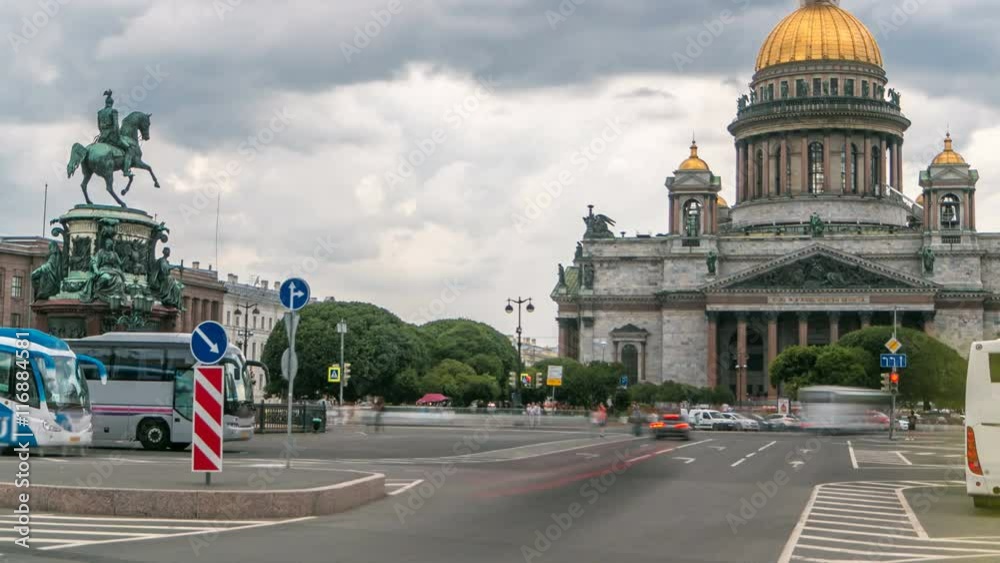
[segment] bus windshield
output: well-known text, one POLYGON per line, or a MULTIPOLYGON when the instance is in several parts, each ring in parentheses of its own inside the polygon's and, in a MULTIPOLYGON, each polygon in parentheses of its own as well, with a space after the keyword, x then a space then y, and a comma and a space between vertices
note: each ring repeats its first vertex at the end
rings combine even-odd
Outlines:
POLYGON ((57 411, 67 409, 79 408, 90 409, 90 400, 88 386, 78 368, 76 358, 64 356, 54 356, 53 359, 55 370, 50 370, 42 359, 36 359, 36 365, 42 376, 46 403, 50 410, 57 411))

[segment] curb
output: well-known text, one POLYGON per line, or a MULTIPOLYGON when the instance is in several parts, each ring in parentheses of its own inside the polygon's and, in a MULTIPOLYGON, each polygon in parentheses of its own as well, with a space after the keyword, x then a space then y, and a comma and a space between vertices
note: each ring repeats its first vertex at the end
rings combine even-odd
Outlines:
POLYGON ((33 485, 28 489, 18 489, 11 483, 0 483, 0 507, 16 509, 18 494, 29 493, 32 511, 96 515, 190 519, 269 519, 327 515, 342 512, 385 497, 385 474, 373 474, 367 477, 323 487, 277 491, 232 491, 86 488, 67 486, 33 485))

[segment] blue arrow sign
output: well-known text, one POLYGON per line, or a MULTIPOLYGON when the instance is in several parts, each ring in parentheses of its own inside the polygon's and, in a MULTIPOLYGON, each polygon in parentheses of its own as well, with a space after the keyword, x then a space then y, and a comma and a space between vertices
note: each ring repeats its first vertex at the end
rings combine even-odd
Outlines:
POLYGON ((308 284, 304 279, 298 278, 290 278, 282 283, 279 289, 279 297, 283 306, 292 311, 297 311, 306 305, 310 299, 310 289, 308 284))
POLYGON ((880 354, 880 367, 884 369, 899 369, 908 367, 907 355, 903 354, 880 354))
POLYGON ((623 387, 628 387, 629 381, 629 377, 624 375, 620 377, 620 386, 623 387))
POLYGON ((228 348, 228 336, 223 326, 215 321, 204 321, 197 326, 192 333, 191 346, 191 351, 196 360, 203 364, 215 364, 223 358, 228 348))

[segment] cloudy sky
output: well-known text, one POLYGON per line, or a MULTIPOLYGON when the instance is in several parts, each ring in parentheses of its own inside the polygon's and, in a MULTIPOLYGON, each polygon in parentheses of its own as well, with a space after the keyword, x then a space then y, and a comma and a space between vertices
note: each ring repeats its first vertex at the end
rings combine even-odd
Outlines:
MULTIPOLYGON (((556 280, 556 263, 570 263, 588 203, 617 220, 617 230, 655 234, 667 230, 665 179, 684 157, 693 132, 732 202, 733 150, 726 126, 734 116, 736 99, 750 79, 757 50, 772 27, 799 4, 799 0, 58 0, 8 0, 0 5, 5 44, 0 62, 7 80, 0 92, 0 173, 5 178, 1 235, 32 235, 41 233, 43 186, 49 184, 49 217, 81 201, 79 175, 67 180, 64 169, 72 143, 93 139, 104 88, 112 88, 123 115, 134 108, 153 113, 152 137, 142 149, 163 184, 158 191, 140 170, 128 203, 154 213, 172 228, 173 256, 241 275, 276 279, 302 272, 318 295, 379 303, 410 321, 459 316, 482 320, 512 333, 512 320, 503 313, 506 297, 532 296, 539 309, 526 322, 525 334, 555 344, 555 309, 547 296, 556 280), (216 203, 221 201, 221 243, 215 256, 216 203), (707 48, 689 50, 700 33, 707 48)), ((1000 172, 995 153, 1000 146, 997 13, 995 0, 843 0, 842 5, 868 24, 881 44, 892 86, 902 91, 904 110, 914 123, 908 134, 905 168, 908 193, 914 197, 918 172, 936 154, 949 123, 958 149, 981 172, 979 228, 1000 231, 1000 198, 991 188, 1000 172)), ((112 202, 96 181, 90 191, 96 202, 112 202)))

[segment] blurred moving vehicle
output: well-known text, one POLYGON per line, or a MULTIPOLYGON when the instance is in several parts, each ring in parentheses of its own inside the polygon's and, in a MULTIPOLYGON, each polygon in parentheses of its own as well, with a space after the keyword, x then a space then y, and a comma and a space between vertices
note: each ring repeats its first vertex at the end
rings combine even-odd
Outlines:
POLYGON ((727 413, 722 413, 724 417, 732 421, 737 425, 736 429, 744 431, 759 431, 760 429, 759 423, 755 420, 739 413, 731 412, 727 413))
POLYGON ((977 342, 972 344, 969 357, 966 390, 966 480, 967 494, 972 496, 975 507, 1000 507, 1000 340, 977 342))
POLYGON ((774 414, 766 416, 765 420, 770 431, 796 431, 801 430, 802 424, 800 420, 792 415, 784 414, 774 414))
POLYGON ((691 426, 687 419, 684 415, 675 413, 662 414, 659 419, 649 423, 648 427, 654 439, 667 438, 679 438, 686 441, 690 440, 691 426))
POLYGON ((873 432, 888 429, 888 419, 883 423, 872 419, 871 412, 881 410, 888 410, 892 397, 888 392, 873 389, 835 386, 814 386, 801 388, 798 393, 803 423, 799 426, 812 431, 835 432, 873 432))
POLYGON ((93 369, 96 378, 105 383, 108 375, 103 364, 91 357, 74 353, 65 341, 40 331, 32 329, 0 328, 0 449, 26 443, 31 447, 66 446, 73 447, 90 445, 93 439, 92 408, 88 386, 81 371, 83 365, 93 369), (24 420, 26 424, 18 424, 17 420, 24 420))

